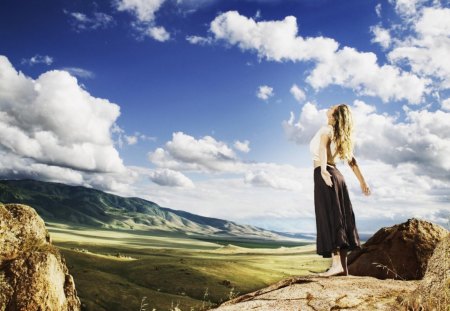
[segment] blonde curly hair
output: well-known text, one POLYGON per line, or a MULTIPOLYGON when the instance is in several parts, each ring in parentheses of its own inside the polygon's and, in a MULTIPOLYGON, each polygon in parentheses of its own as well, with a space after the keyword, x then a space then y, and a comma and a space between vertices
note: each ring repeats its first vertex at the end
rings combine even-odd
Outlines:
POLYGON ((343 160, 351 161, 353 156, 353 121, 352 114, 351 110, 349 106, 345 104, 339 104, 335 109, 332 115, 334 120, 332 125, 334 130, 334 134, 333 138, 339 158, 343 160))

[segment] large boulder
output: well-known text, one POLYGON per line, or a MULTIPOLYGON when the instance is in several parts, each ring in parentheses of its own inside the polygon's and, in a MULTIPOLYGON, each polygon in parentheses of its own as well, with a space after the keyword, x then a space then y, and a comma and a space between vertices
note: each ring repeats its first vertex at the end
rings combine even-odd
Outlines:
POLYGON ((410 308, 407 310, 445 310, 450 307, 450 303, 449 299, 450 295, 450 233, 440 242, 439 242, 433 254, 428 263, 427 269, 424 277, 415 291, 406 298, 401 304, 406 307, 410 308))
POLYGON ((390 278, 408 280, 418 280, 423 278, 426 270, 428 262, 439 242, 448 235, 449 231, 438 225, 422 220, 412 218, 404 223, 380 229, 363 245, 361 250, 352 251, 348 258, 349 274, 359 276, 372 276, 381 279, 385 279, 390 278))
POLYGON ((68 270, 64 259, 59 252, 51 243, 50 237, 43 221, 33 208, 25 205, 11 204, 4 205, 0 204, 0 311, 29 311, 40 310, 71 311, 80 310, 80 301, 77 296, 74 281, 68 270))

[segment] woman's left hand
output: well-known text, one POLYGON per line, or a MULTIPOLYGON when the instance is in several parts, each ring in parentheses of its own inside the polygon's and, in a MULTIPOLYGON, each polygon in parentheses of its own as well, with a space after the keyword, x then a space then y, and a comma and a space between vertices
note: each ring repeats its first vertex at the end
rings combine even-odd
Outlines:
POLYGON ((369 196, 371 193, 371 191, 367 183, 366 182, 362 182, 361 184, 360 182, 361 189, 363 193, 367 196, 369 196))
POLYGON ((331 174, 326 170, 321 170, 321 175, 325 183, 330 187, 332 187, 333 184, 331 178, 331 174))

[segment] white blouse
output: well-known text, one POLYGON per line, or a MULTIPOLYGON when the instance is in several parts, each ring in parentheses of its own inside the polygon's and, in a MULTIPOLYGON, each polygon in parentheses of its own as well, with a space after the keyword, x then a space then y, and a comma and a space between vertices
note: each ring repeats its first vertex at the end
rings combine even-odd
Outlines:
MULTIPOLYGON (((324 125, 318 130, 310 142, 310 150, 312 157, 313 161, 320 161, 319 152, 320 143, 321 137, 322 134, 326 134, 331 140, 330 148, 331 152, 331 154, 337 156, 335 155, 336 149, 335 142, 332 140, 333 136, 333 127, 330 125, 324 125)), ((333 159, 328 159, 328 162, 334 162, 333 159)))

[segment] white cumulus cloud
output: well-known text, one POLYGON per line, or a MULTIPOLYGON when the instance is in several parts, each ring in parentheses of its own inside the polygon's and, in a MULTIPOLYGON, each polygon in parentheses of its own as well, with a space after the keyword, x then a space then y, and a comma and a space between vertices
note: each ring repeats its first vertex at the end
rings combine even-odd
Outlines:
POLYGON ((286 177, 280 174, 275 174, 272 172, 264 170, 257 170, 255 171, 249 171, 245 174, 244 181, 255 186, 262 187, 267 187, 275 189, 285 190, 298 191, 302 189, 302 185, 301 182, 292 178, 286 177))
POLYGON ((147 36, 152 38, 157 41, 164 42, 170 40, 170 34, 163 26, 159 26, 155 25, 155 16, 156 12, 160 10, 162 6, 167 0, 117 0, 116 3, 116 7, 118 11, 125 11, 133 14, 136 19, 136 21, 132 23, 133 28, 139 33, 143 36, 147 36))
POLYGON ((241 152, 248 153, 250 150, 249 143, 251 143, 247 140, 246 140, 242 142, 238 140, 234 142, 234 148, 239 151, 241 152))
POLYGON ((36 55, 28 59, 22 59, 21 63, 23 64, 27 64, 31 66, 32 66, 36 64, 41 64, 50 65, 52 64, 54 60, 53 57, 46 55, 42 55, 36 54, 36 55))
MULTIPOLYGON (((301 172, 296 167, 289 165, 282 165, 274 163, 256 162, 245 162, 238 158, 230 147, 225 143, 217 140, 210 136, 197 139, 181 132, 173 133, 172 140, 166 143, 164 148, 158 148, 149 154, 149 160, 160 169, 169 169, 172 175, 177 171, 184 171, 211 174, 215 177, 221 174, 233 174, 239 176, 243 184, 255 187, 264 187, 279 190, 298 192, 302 187, 300 180, 302 179, 301 172)), ((246 153, 250 150, 248 141, 241 142, 236 140, 233 147, 246 153)))
POLYGON ((261 99, 264 100, 268 100, 269 98, 274 96, 273 88, 269 86, 265 85, 261 85, 263 86, 259 86, 257 93, 256 91, 256 96, 261 99))
POLYGON ((205 37, 193 35, 189 35, 191 36, 186 36, 186 40, 190 43, 193 44, 204 45, 208 45, 212 43, 213 41, 211 37, 205 37))
POLYGON ((322 37, 303 37, 298 34, 297 19, 292 16, 287 16, 283 20, 273 21, 257 21, 242 15, 235 11, 228 11, 217 16, 210 24, 210 30, 216 41, 224 41, 229 44, 238 46, 242 51, 252 51, 257 53, 258 57, 273 61, 311 61, 316 65, 306 80, 309 84, 317 90, 332 85, 338 85, 350 88, 362 95, 377 96, 386 102, 392 100, 401 100, 405 99, 414 104, 420 103, 428 90, 429 80, 418 77, 413 73, 403 71, 399 67, 389 64, 379 65, 376 54, 369 52, 360 52, 350 47, 339 48, 339 43, 333 39, 322 37))
POLYGON ((173 133, 172 140, 166 143, 164 148, 158 148, 149 154, 149 160, 158 167, 178 170, 212 172, 235 171, 238 164, 235 152, 225 143, 217 140, 210 136, 204 136, 203 138, 197 139, 182 132, 173 133))
POLYGON ((165 1, 166 0, 120 0, 116 2, 118 11, 127 11, 132 13, 136 16, 139 21, 146 22, 152 22, 155 18, 155 12, 157 12, 165 1))
POLYGON ((138 136, 135 136, 131 135, 131 136, 126 135, 124 136, 128 145, 133 145, 137 144, 138 140, 138 136))
POLYGON ((446 98, 448 99, 442 100, 441 104, 441 108, 446 111, 450 111, 450 98, 446 98))
POLYGON ((382 27, 378 25, 371 27, 370 29, 373 35, 371 42, 380 44, 384 49, 388 49, 391 44, 391 38, 389 30, 385 29, 382 27))
POLYGON ((333 84, 348 87, 352 89, 361 95, 378 96, 385 102, 392 100, 399 100, 406 99, 409 103, 418 104, 423 100, 423 96, 427 91, 428 80, 420 78, 413 74, 408 72, 403 72, 400 68, 390 65, 385 65, 379 66, 377 63, 377 56, 371 52, 359 52, 353 48, 344 47, 326 61, 318 64, 312 71, 306 80, 316 89, 321 89, 333 84))
POLYGON ((450 89, 450 63, 447 59, 450 52, 450 8, 430 7, 422 7, 419 14, 412 16, 412 23, 409 24, 413 34, 396 40, 396 45, 388 55, 389 60, 393 63, 402 64, 406 62, 411 68, 411 71, 417 75, 432 79, 439 90, 450 89))
POLYGON ((240 14, 236 11, 229 11, 219 15, 211 22, 210 29, 216 40, 223 40, 233 45, 237 45, 243 50, 256 51, 260 58, 265 58, 269 60, 280 61, 291 60, 295 61, 317 59, 325 59, 332 55, 338 47, 338 43, 332 39, 321 37, 314 37, 304 38, 298 35, 297 19, 293 16, 288 16, 284 19, 280 21, 257 21, 252 18, 248 18, 240 14))
POLYGON ((105 29, 114 25, 115 22, 112 16, 105 13, 99 12, 95 12, 90 16, 80 12, 70 12, 64 9, 64 13, 70 17, 69 23, 70 22, 74 30, 78 32, 89 30, 101 29, 105 29))
POLYGON ((164 42, 170 39, 170 34, 164 27, 160 26, 157 27, 155 26, 151 27, 147 30, 148 37, 149 36, 154 39, 161 42, 164 42))
POLYGON ((321 125, 326 124, 327 120, 326 113, 327 109, 318 110, 315 104, 310 102, 306 102, 302 107, 299 119, 296 123, 295 118, 295 113, 291 111, 289 120, 282 121, 282 125, 288 139, 295 142, 299 144, 305 144, 309 142, 312 138, 321 125))
POLYGON ((408 17, 414 15, 420 7, 422 3, 426 1, 422 0, 389 0, 389 2, 395 5, 395 10, 401 15, 405 17, 408 17))
POLYGON ((376 13, 379 18, 381 17, 381 13, 382 9, 381 3, 378 3, 375 7, 375 11, 376 13))
POLYGON ((293 96, 298 102, 303 102, 301 101, 305 100, 306 96, 303 90, 300 88, 295 84, 294 83, 290 90, 290 92, 293 96))
POLYGON ((124 169, 121 159, 112 144, 110 129, 120 114, 119 106, 103 99, 93 97, 78 85, 76 78, 64 71, 48 71, 34 80, 16 71, 6 57, 0 56, 0 63, 0 142, 3 147, 19 155, 39 161, 85 170, 98 171, 119 171, 124 169))
POLYGON ((186 176, 180 172, 168 169, 158 169, 149 173, 149 178, 155 183, 162 186, 178 187, 189 188, 195 188, 194 183, 186 176))

